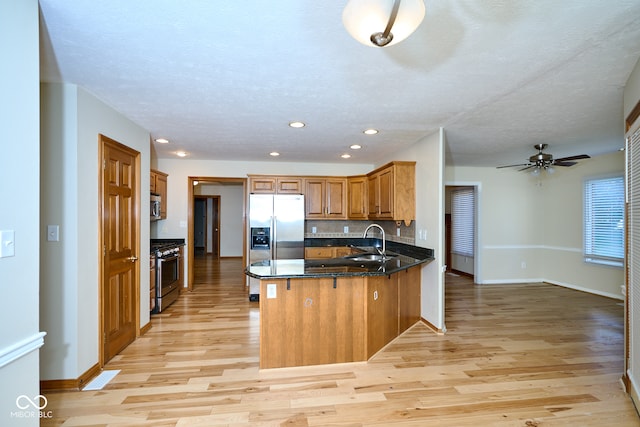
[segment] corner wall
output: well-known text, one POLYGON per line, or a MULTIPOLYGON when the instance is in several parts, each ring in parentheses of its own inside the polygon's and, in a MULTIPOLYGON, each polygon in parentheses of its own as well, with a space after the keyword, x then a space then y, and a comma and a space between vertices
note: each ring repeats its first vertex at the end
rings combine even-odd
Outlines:
POLYGON ((421 272, 421 316, 439 330, 446 331, 444 312, 444 276, 443 269, 445 261, 444 252, 444 157, 445 131, 441 128, 439 131, 426 137, 394 156, 394 160, 403 160, 416 161, 416 200, 415 245, 422 247, 434 249, 435 260, 423 266, 421 272))
POLYGON ((20 394, 33 398, 39 394, 39 349, 44 338, 39 331, 39 268, 38 261, 40 228, 39 223, 40 189, 39 158, 39 19, 38 2, 34 0, 2 0, 0 4, 0 48, 1 68, 0 91, 3 100, 0 104, 0 120, 2 156, 2 165, 0 169, 0 230, 12 230, 14 234, 14 256, 0 258, 0 285, 2 289, 3 308, 0 312, 0 426, 39 426, 39 411, 32 407, 22 410, 15 403, 20 394), (14 413, 28 413, 22 417, 14 413))
MULTIPOLYGON (((149 205, 149 176, 150 147, 149 133, 81 88, 70 84, 42 83, 42 145, 44 153, 41 164, 43 201, 41 208, 41 227, 51 224, 60 225, 60 242, 47 242, 45 234, 41 232, 41 327, 52 336, 41 350, 41 380, 76 379, 99 362, 99 266, 101 254, 98 245, 98 232, 100 225, 98 214, 99 166, 99 134, 103 134, 141 153, 140 199, 141 209, 149 205)), ((149 223, 144 216, 140 226, 140 296, 148 295, 149 281, 149 223)), ((149 322, 148 299, 140 298, 140 327, 149 322)))

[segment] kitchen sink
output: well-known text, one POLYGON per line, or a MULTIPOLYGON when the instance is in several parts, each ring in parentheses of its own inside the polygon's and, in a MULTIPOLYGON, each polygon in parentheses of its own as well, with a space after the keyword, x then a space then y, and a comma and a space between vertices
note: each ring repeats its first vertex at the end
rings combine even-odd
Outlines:
POLYGON ((343 257, 343 258, 351 260, 358 262, 367 261, 377 261, 381 262, 390 259, 395 258, 395 255, 388 254, 384 255, 377 253, 358 253, 343 257))

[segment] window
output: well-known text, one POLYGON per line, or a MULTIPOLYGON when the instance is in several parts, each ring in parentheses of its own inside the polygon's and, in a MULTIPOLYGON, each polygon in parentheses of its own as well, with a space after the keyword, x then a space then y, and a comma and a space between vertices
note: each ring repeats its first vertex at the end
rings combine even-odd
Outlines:
POLYGON ((473 257, 474 255, 474 224, 475 202, 474 188, 465 188, 453 190, 451 194, 451 228, 452 252, 459 255, 473 257))
POLYGON ((585 261, 602 264, 622 266, 624 257, 624 185, 623 176, 607 178, 586 180, 584 188, 584 251, 585 261))

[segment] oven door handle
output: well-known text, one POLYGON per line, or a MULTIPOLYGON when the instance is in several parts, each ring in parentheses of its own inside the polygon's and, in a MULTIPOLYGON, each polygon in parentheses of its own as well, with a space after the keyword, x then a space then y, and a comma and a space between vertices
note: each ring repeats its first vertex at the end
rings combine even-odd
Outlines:
POLYGON ((174 255, 169 257, 163 258, 158 258, 158 261, 163 262, 165 262, 175 260, 179 258, 179 256, 178 255, 174 255))

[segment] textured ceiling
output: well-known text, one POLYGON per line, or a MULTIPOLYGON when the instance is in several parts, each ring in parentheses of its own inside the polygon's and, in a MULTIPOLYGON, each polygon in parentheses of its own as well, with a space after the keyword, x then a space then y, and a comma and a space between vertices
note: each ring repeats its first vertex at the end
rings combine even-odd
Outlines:
POLYGON ((41 0, 42 80, 78 84, 158 137, 170 138, 171 144, 154 144, 159 158, 174 157, 177 150, 187 150, 189 158, 270 161, 269 151, 280 151, 279 161, 377 163, 392 159, 395 152, 444 127, 447 138, 446 157, 449 164, 491 166, 524 162, 534 153, 533 144, 548 143, 555 158, 584 153, 594 156, 623 147, 623 87, 640 54, 640 1, 636 0, 427 0, 425 21, 410 38, 390 48, 368 48, 351 38, 342 25, 341 15, 346 1, 280 0, 276 1, 144 0, 41 0), (308 123, 304 129, 291 129, 287 124, 294 119, 308 123), (361 132, 370 126, 381 130, 377 136, 366 136, 361 132), (359 151, 348 150, 354 142, 364 146, 359 151), (354 155, 349 160, 339 158, 345 151, 354 155))

